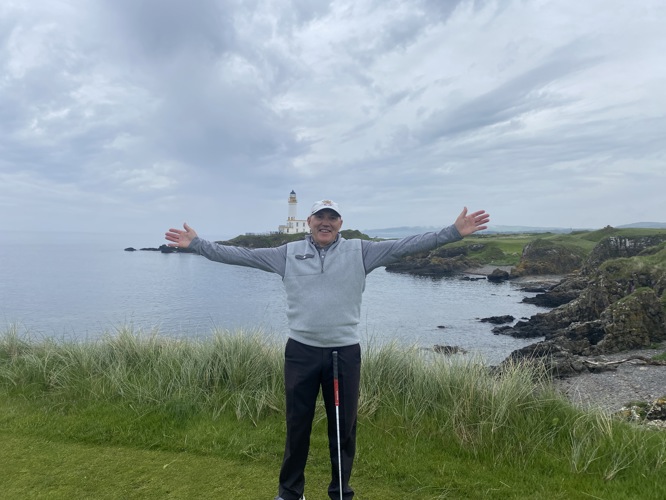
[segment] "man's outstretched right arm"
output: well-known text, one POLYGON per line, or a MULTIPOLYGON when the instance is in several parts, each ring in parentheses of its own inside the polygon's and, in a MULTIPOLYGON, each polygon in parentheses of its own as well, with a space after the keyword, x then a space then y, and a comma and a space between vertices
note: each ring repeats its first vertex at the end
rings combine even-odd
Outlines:
POLYGON ((183 224, 184 230, 171 229, 165 234, 165 238, 171 242, 168 246, 188 249, 213 261, 229 264, 255 268, 284 276, 286 259, 286 247, 250 249, 215 243, 199 238, 196 232, 186 224, 183 224))

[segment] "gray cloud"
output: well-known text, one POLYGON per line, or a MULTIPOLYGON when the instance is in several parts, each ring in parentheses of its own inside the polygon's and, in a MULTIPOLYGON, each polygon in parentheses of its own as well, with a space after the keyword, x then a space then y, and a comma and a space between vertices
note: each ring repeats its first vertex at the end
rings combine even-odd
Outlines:
POLYGON ((41 230, 61 225, 64 229, 91 230, 103 223, 112 230, 164 231, 162 226, 184 220, 224 234, 275 229, 286 214, 286 195, 295 188, 304 203, 330 196, 346 206, 346 226, 359 228, 448 223, 463 204, 486 207, 499 223, 590 227, 661 218, 666 209, 663 195, 666 122, 666 98, 661 90, 666 74, 663 64, 665 6, 656 0, 647 1, 640 12, 624 2, 542 2, 398 0, 389 1, 207 0, 202 2, 109 0, 85 5, 68 2, 0 6, 0 209, 13 216, 0 221, 0 228, 41 230))
MULTIPOLYGON (((578 58, 563 58, 561 49, 545 61, 487 92, 449 110, 439 110, 432 113, 425 119, 421 129, 417 134, 422 141, 429 141, 447 136, 473 132, 481 128, 493 126, 513 120, 520 120, 524 114, 537 113, 544 110, 565 106, 568 102, 551 90, 558 80, 568 77, 573 73, 590 67, 594 62, 593 60, 575 60, 578 58)), ((575 44, 566 50, 575 52, 575 44)))

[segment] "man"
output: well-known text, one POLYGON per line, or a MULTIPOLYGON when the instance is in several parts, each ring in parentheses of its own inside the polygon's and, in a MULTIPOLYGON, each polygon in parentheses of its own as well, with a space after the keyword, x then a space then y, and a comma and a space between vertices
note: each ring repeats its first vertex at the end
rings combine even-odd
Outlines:
POLYGON ((377 242, 354 239, 348 241, 339 235, 343 222, 340 207, 330 199, 315 202, 307 220, 311 233, 302 240, 274 248, 252 249, 220 245, 198 238, 197 233, 185 223, 184 230, 171 229, 165 234, 170 246, 189 249, 211 260, 234 265, 248 266, 279 274, 283 279, 287 295, 287 314, 290 331, 285 351, 286 424, 287 432, 284 456, 279 479, 279 495, 276 500, 304 500, 305 472, 316 400, 321 386, 327 415, 332 478, 328 491, 329 497, 334 500, 340 498, 336 420, 333 383, 332 352, 338 351, 339 377, 340 447, 343 498, 350 499, 355 495, 349 484, 356 445, 356 430, 361 361, 360 338, 357 327, 360 321, 360 310, 366 275, 376 268, 395 262, 406 255, 430 250, 486 228, 490 216, 481 210, 468 215, 466 206, 453 224, 437 233, 427 233, 402 239, 377 242))

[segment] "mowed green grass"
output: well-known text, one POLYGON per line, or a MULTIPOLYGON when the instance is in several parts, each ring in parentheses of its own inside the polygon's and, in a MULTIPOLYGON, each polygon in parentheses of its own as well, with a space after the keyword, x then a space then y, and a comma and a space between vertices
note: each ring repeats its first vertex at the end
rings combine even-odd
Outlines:
MULTIPOLYGON (((20 422, 9 422, 3 418, 0 440, 3 452, 0 459, 4 485, 0 498, 124 498, 149 499, 172 498, 272 498, 275 493, 282 448, 282 423, 273 418, 254 429, 232 418, 184 425, 164 419, 147 427, 131 422, 132 414, 123 415, 128 422, 117 422, 124 412, 114 408, 115 418, 81 422, 101 416, 89 410, 59 416, 33 406, 2 400, 3 408, 9 409, 20 422), (43 421, 34 422, 35 414, 43 421)), ((661 498, 663 486, 655 488, 661 476, 652 474, 643 479, 656 482, 647 489, 643 481, 620 477, 610 481, 584 473, 578 473, 543 457, 549 450, 534 450, 534 463, 524 463, 524 457, 517 457, 517 464, 494 463, 471 456, 454 443, 444 442, 434 436, 414 436, 399 427, 380 429, 373 425, 360 425, 358 458, 353 483, 360 498, 379 499, 432 498, 562 498, 661 498)), ((307 498, 324 498, 330 477, 323 421, 314 428, 312 451, 307 471, 307 498)), ((100 412, 107 416, 109 409, 100 412)))
POLYGON ((587 255, 599 241, 610 236, 629 237, 644 237, 658 235, 666 235, 666 230, 660 229, 627 229, 605 228, 594 231, 578 231, 567 234, 552 233, 478 234, 467 237, 461 241, 447 245, 447 248, 468 247, 468 256, 481 264, 488 265, 502 265, 513 266, 519 263, 524 247, 528 244, 538 239, 548 241, 569 248, 574 252, 583 255, 587 255))
POLYGON ((229 491, 241 491, 250 489, 242 482, 250 480, 258 491, 269 491, 271 486, 265 478, 264 467, 258 468, 213 456, 204 456, 196 454, 145 450, 106 445, 90 445, 60 442, 33 437, 2 435, 3 454, 2 465, 4 479, 1 498, 96 498, 100 499, 135 498, 157 499, 164 498, 225 498, 229 491))
MULTIPOLYGON (((217 332, 207 341, 178 341, 126 331, 93 343, 73 344, 26 340, 12 331, 0 339, 0 498, 198 498, 271 499, 276 493, 284 439, 281 347, 254 335, 217 332)), ((473 360, 447 361, 412 348, 365 348, 359 418, 357 459, 352 483, 359 499, 524 498, 570 499, 583 498, 666 498, 666 434, 623 422, 602 414, 577 410, 553 393, 546 378, 528 367, 512 366, 499 376, 473 360)), ((324 413, 320 403, 313 432, 311 454, 306 472, 308 500, 325 499, 330 473, 324 413)))

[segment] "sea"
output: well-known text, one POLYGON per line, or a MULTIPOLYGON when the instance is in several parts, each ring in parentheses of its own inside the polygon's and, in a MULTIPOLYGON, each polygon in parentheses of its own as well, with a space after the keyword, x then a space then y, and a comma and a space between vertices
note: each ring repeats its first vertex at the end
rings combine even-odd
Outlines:
MULTIPOLYGON (((91 341, 131 328, 136 334, 147 333, 166 337, 204 339, 219 331, 258 333, 283 342, 288 331, 285 312, 286 300, 281 278, 277 275, 254 269, 220 264, 192 254, 165 254, 154 251, 124 251, 128 247, 157 247, 163 243, 160 233, 154 239, 136 235, 115 235, 103 233, 23 232, 3 232, 0 244, 0 332, 12 329, 31 338, 47 338, 59 341, 91 341)), ((511 315, 519 320, 547 310, 521 301, 532 295, 511 282, 494 283, 466 275, 438 278, 391 273, 380 267, 368 275, 359 328, 364 346, 379 347, 388 343, 429 348, 438 345, 457 346, 491 364, 499 363, 513 351, 542 339, 517 339, 492 333, 493 325, 479 320, 490 316, 511 315)))

